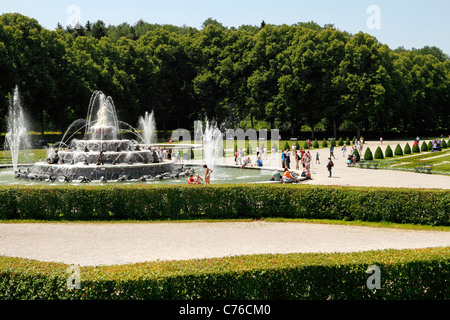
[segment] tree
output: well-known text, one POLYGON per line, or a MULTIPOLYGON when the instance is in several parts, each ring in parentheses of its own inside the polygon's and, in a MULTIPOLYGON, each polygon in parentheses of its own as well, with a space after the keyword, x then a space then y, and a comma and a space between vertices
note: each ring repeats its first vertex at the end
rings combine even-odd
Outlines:
POLYGON ((364 155, 364 160, 373 160, 373 155, 369 147, 367 148, 366 149, 364 155))
POLYGON ((380 147, 381 146, 378 146, 375 152, 374 158, 377 159, 384 159, 384 156, 382 151, 380 147))
MULTIPOLYGON (((393 157, 393 152, 390 146, 388 145, 385 150, 385 156, 386 158, 390 158, 393 157)), ((400 149, 401 151, 401 148, 400 149)))
POLYGON ((99 20, 93 24, 92 27, 92 36, 97 39, 99 40, 107 35, 107 28, 104 22, 100 20, 99 20))
POLYGON ((395 147, 395 152, 394 152, 396 156, 403 156, 403 150, 401 148, 400 144, 397 144, 396 149, 395 147))
POLYGON ((411 154, 411 148, 409 144, 410 143, 406 143, 405 147, 404 148, 404 152, 405 156, 407 154, 411 154))

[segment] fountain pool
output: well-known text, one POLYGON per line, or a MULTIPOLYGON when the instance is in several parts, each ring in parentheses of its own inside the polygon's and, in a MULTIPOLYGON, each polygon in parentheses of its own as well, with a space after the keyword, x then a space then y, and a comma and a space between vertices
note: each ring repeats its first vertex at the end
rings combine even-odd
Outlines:
MULTIPOLYGON (((245 169, 221 166, 216 166, 211 177, 211 184, 226 184, 249 183, 268 181, 272 173, 272 170, 245 169)), ((159 184, 172 185, 180 185, 187 184, 187 176, 182 176, 180 177, 168 177, 165 179, 160 179, 141 181, 137 179, 119 182, 120 181, 109 181, 106 183, 99 180, 92 180, 89 185, 129 184, 136 184, 155 185, 159 184)), ((16 179, 12 168, 0 169, 0 185, 61 185, 61 183, 57 181, 42 181, 22 179, 16 179)), ((200 166, 186 166, 186 168, 193 169, 194 172, 202 177, 204 176, 204 169, 200 166)), ((76 180, 63 184, 66 185, 80 185, 81 181, 76 180)), ((19 170, 26 171, 27 168, 19 166, 19 170)))

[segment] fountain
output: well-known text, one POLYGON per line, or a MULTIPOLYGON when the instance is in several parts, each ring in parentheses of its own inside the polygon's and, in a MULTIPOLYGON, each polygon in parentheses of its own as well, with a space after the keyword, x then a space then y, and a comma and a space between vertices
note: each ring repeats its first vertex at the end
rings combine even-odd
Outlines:
POLYGON ((142 131, 142 139, 144 144, 148 147, 149 147, 157 142, 156 129, 156 125, 153 111, 150 115, 147 111, 144 117, 140 117, 139 120, 139 124, 138 128, 142 131))
POLYGON ((5 138, 5 149, 9 148, 11 152, 11 156, 13 167, 14 172, 18 172, 18 165, 19 151, 21 147, 25 147, 28 143, 28 132, 25 118, 21 103, 18 87, 16 86, 14 90, 13 96, 10 100, 8 113, 7 118, 7 132, 5 138))
POLYGON ((203 147, 203 158, 204 162, 209 168, 213 169, 217 159, 223 158, 223 138, 222 133, 218 127, 215 121, 210 121, 206 118, 205 129, 203 132, 202 126, 202 122, 198 120, 195 124, 195 133, 196 137, 200 137, 202 141, 203 147))
MULTIPOLYGON (((31 176, 35 178, 43 178, 49 180, 55 179, 63 181, 79 180, 83 182, 92 181, 107 181, 114 180, 119 181, 156 179, 172 175, 176 176, 178 172, 174 172, 175 166, 173 162, 168 160, 162 160, 156 155, 156 151, 151 146, 151 138, 154 131, 154 114, 148 115, 140 121, 144 124, 144 137, 145 146, 140 145, 136 140, 122 138, 115 107, 112 98, 107 96, 100 91, 95 91, 91 97, 86 120, 84 138, 70 141, 61 141, 58 148, 54 149, 46 160, 36 163, 33 168, 31 176), (65 145, 67 149, 60 148, 65 145)), ((129 131, 136 134, 135 130, 129 131)))

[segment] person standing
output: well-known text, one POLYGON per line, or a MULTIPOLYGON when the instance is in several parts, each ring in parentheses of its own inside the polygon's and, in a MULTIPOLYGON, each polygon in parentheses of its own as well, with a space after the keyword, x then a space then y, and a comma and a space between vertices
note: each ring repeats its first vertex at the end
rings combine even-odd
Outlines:
POLYGON ((346 155, 346 148, 345 143, 341 150, 344 158, 346 155))
POLYGON ((290 153, 288 148, 286 151, 286 158, 285 156, 286 162, 286 166, 289 170, 290 168, 290 153))
POLYGON ((334 151, 334 145, 331 145, 330 150, 330 159, 332 156, 335 160, 334 151))
POLYGON ((283 150, 281 154, 281 163, 283 170, 286 166, 286 154, 284 150, 283 150))
POLYGON ((329 176, 327 177, 331 178, 332 176, 332 169, 334 165, 334 164, 331 159, 331 157, 329 157, 328 160, 327 167, 329 174, 329 176))
POLYGON ((267 160, 267 147, 268 146, 264 145, 263 150, 263 159, 266 160, 267 160))
POLYGON ((320 164, 319 153, 320 152, 316 152, 316 164, 320 164))
POLYGON ((204 178, 205 184, 210 184, 210 176, 213 171, 214 170, 209 169, 207 166, 207 165, 202 166, 204 167, 205 171, 205 176, 204 178))

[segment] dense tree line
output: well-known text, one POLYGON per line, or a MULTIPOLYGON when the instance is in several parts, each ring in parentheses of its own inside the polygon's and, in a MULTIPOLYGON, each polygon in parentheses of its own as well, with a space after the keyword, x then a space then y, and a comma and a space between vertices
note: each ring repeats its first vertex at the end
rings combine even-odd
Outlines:
MULTIPOLYGON (((36 130, 64 130, 76 119, 85 118, 90 96, 94 90, 100 90, 113 97, 120 119, 135 126, 139 116, 154 109, 159 130, 192 128, 194 121, 206 117, 215 119, 228 127, 236 127, 246 123, 254 127, 279 128, 295 136, 302 128, 309 127, 313 138, 315 129, 353 131, 359 136, 360 131, 409 132, 424 129, 444 132, 448 129, 450 96, 450 62, 448 56, 436 47, 408 50, 402 47, 392 50, 372 36, 363 32, 353 35, 339 30, 330 25, 322 27, 313 22, 279 26, 263 23, 259 26, 244 25, 238 28, 228 28, 213 19, 206 20, 200 29, 151 24, 141 21, 132 26, 126 23, 116 26, 107 26, 101 21, 71 28, 64 28, 60 25, 53 31, 42 28, 36 20, 17 14, 0 15, 0 111, 5 114, 8 98, 17 84, 27 110, 35 122, 36 130)), ((0 129, 5 130, 5 122, 0 129)))

